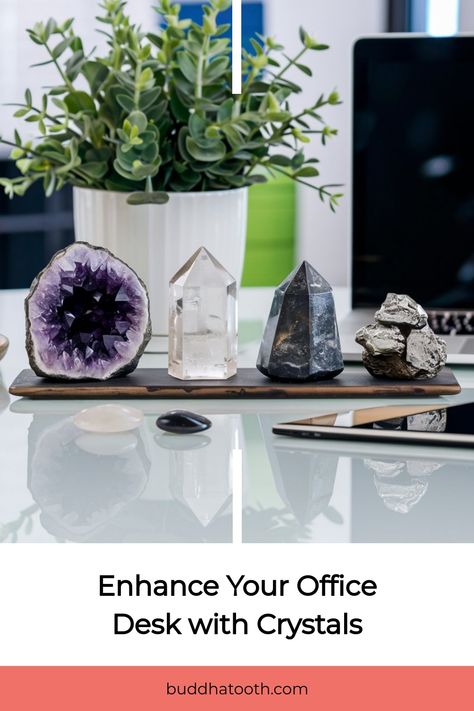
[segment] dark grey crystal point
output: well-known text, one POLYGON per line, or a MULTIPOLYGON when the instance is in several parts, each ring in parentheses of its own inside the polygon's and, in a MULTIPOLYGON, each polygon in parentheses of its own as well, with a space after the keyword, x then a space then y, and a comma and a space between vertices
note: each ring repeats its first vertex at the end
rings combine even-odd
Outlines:
POLYGON ((260 349, 257 362, 258 370, 273 380, 323 380, 332 378, 342 372, 344 365, 341 351, 333 296, 331 286, 308 262, 304 261, 282 283, 276 290, 260 349))

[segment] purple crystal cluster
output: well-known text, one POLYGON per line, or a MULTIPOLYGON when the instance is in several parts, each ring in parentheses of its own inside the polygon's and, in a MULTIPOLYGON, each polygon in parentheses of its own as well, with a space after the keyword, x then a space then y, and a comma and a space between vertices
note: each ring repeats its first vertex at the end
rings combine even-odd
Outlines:
POLYGON ((91 246, 86 243, 76 242, 55 255, 48 266, 35 279, 25 303, 27 328, 26 344, 31 366, 35 373, 44 377, 79 380, 90 379, 103 380, 128 373, 134 370, 151 336, 148 295, 143 283, 132 269, 105 249, 91 246))

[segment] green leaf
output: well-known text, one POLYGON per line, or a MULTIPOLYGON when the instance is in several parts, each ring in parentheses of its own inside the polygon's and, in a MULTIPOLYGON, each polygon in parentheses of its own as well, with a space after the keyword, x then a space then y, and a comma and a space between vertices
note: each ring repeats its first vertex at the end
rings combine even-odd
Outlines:
POLYGON ((291 120, 291 115, 289 112, 281 111, 270 111, 265 113, 265 118, 269 121, 273 122, 280 123, 286 122, 291 120))
POLYGON ((95 161, 96 162, 81 163, 81 171, 85 173, 90 177, 94 179, 99 179, 105 176, 108 171, 108 166, 107 162, 95 161))
POLYGON ((207 122, 196 113, 191 115, 188 123, 191 136, 195 139, 199 139, 203 138, 207 127, 207 122))
POLYGON ((76 35, 73 36, 71 43, 71 47, 74 52, 78 52, 83 51, 83 45, 82 41, 80 37, 76 35))
POLYGON ((299 152, 295 153, 291 160, 291 165, 292 169, 296 171, 302 167, 305 161, 305 157, 303 151, 297 151, 299 152))
POLYGON ((263 184, 268 182, 268 178, 266 175, 260 174, 255 174, 257 175, 248 176, 247 181, 252 184, 263 184))
POLYGON ((49 18, 46 24, 45 30, 46 34, 46 39, 48 39, 49 38, 51 34, 55 33, 57 29, 57 25, 56 21, 52 18, 49 18))
POLYGON ((135 106, 133 98, 128 95, 124 94, 118 94, 116 98, 117 102, 125 111, 130 112, 134 110, 135 106))
POLYGON ((114 170, 121 176, 127 179, 127 180, 134 181, 141 180, 141 178, 138 178, 132 175, 131 171, 127 170, 123 168, 122 167, 117 159, 116 159, 113 164, 114 170))
POLYGON ((206 68, 204 72, 204 83, 209 84, 221 77, 229 68, 229 59, 226 57, 221 57, 211 62, 206 68))
POLYGON ((184 51, 180 51, 177 56, 177 63, 181 71, 188 81, 192 84, 196 83, 197 72, 197 68, 192 60, 190 55, 184 51))
POLYGON ((61 26, 61 28, 60 28, 63 33, 67 32, 67 31, 72 25, 74 21, 74 18, 68 18, 61 26))
POLYGON ((68 87, 66 86, 57 86, 50 89, 49 94, 50 96, 54 96, 61 95, 68 92, 68 87))
POLYGON ((241 147, 244 142, 244 140, 242 136, 239 132, 234 126, 229 125, 225 125, 221 128, 223 132, 227 138, 233 149, 241 147))
POLYGON ((166 204, 169 200, 169 196, 166 192, 158 191, 151 192, 145 191, 140 192, 135 192, 128 196, 127 201, 128 205, 143 205, 152 204, 159 205, 166 204))
POLYGON ((311 166, 304 166, 293 174, 295 178, 296 177, 304 178, 311 177, 315 177, 319 175, 319 171, 315 168, 311 166))
POLYGON ((153 165, 148 165, 143 163, 139 160, 135 160, 132 165, 132 174, 137 178, 142 178, 153 177, 158 172, 160 161, 153 165))
POLYGON ((40 38, 33 32, 28 30, 29 31, 27 31, 30 38, 34 43, 40 45, 44 45, 44 41, 40 38))
POLYGON ((251 38, 250 42, 252 46, 256 53, 257 54, 263 54, 264 52, 263 46, 255 39, 251 38))
POLYGON ((96 109, 94 101, 89 94, 83 91, 75 91, 69 93, 64 97, 64 101, 71 114, 77 114, 81 112, 91 113, 96 114, 96 109))
POLYGON ((140 95, 139 104, 140 110, 146 112, 147 109, 156 103, 162 91, 161 87, 156 87, 144 92, 140 95))
POLYGON ((46 197, 50 197, 53 193, 55 189, 56 185, 56 176, 54 172, 49 172, 45 174, 43 181, 43 187, 46 197))
POLYGON ((63 54, 65 50, 69 47, 71 40, 70 38, 66 38, 60 42, 52 49, 52 58, 56 60, 57 59, 63 54))
POLYGON ((16 166, 21 173, 24 174, 29 170, 32 164, 32 159, 28 158, 22 158, 16 161, 16 166))
POLYGON ((163 117, 166 112, 168 105, 166 98, 157 104, 153 107, 147 109, 147 117, 151 120, 158 122, 163 117))
POLYGON ((248 151, 243 150, 239 150, 238 152, 234 154, 234 157, 239 160, 242 160, 249 161, 254 157, 253 154, 248 151))
POLYGON ((163 38, 153 33, 147 33, 146 38, 153 44, 160 49, 161 49, 163 45, 163 38))
POLYGON ((239 176, 235 175, 237 176, 228 176, 227 178, 227 182, 233 187, 238 187, 236 188, 243 187, 246 183, 245 179, 243 176, 239 176))
POLYGON ((146 67, 146 68, 142 70, 137 82, 137 88, 139 92, 152 88, 154 82, 154 78, 153 73, 150 67, 146 67))
POLYGON ((250 85, 248 89, 249 93, 256 94, 265 94, 269 90, 270 86, 268 83, 261 81, 255 81, 250 85))
POLYGON ((157 142, 153 142, 148 145, 141 146, 136 149, 139 153, 141 160, 147 163, 156 164, 159 154, 159 146, 157 142))
POLYGON ((291 160, 288 156, 279 154, 275 154, 270 156, 270 162, 274 165, 280 166, 287 167, 291 165, 291 160))
POLYGON ((194 140, 190 135, 186 139, 186 147, 192 157, 201 162, 214 162, 222 159, 225 155, 226 151, 225 144, 220 141, 212 141, 207 142, 194 140))
POLYGON ((170 88, 170 103, 172 112, 175 118, 183 124, 187 124, 190 114, 189 110, 183 103, 180 95, 175 87, 170 88))
POLYGON ((24 116, 28 113, 30 109, 28 108, 21 108, 14 112, 14 117, 20 118, 24 116))
POLYGON ((307 49, 314 50, 324 50, 329 48, 329 45, 320 44, 316 39, 312 37, 302 28, 300 28, 300 38, 302 42, 307 49))
POLYGON ((217 118, 219 123, 222 123, 232 118, 233 111, 234 105, 234 98, 229 98, 221 104, 218 113, 217 118))
POLYGON ((32 67, 30 68, 38 67, 47 66, 45 65, 53 64, 54 62, 53 58, 48 60, 36 63, 29 65, 32 67))
MULTIPOLYGON (((80 72, 84 62, 84 52, 80 49, 73 52, 73 53, 66 63, 65 67, 66 71, 66 74, 70 81, 74 81, 76 79, 80 72)), ((71 49, 74 45, 74 42, 71 43, 71 49)))
POLYGON ((313 75, 311 68, 306 65, 300 63, 296 63, 296 67, 305 74, 310 77, 314 76, 313 75))
POLYGON ((108 68, 101 63, 96 61, 85 61, 81 70, 89 85, 93 96, 96 96, 100 88, 107 78, 109 74, 108 68))
POLYGON ((211 125, 206 129, 205 133, 205 137, 207 138, 214 139, 219 139, 221 134, 221 133, 220 129, 216 126, 215 125, 211 125))
POLYGON ((104 184, 105 188, 110 191, 127 192, 131 192, 135 190, 137 186, 135 181, 131 181, 121 176, 115 172, 111 178, 105 179, 104 184))
POLYGON ((132 111, 127 118, 132 127, 136 127, 138 130, 139 135, 146 130, 148 123, 147 117, 143 112, 139 111, 132 111))

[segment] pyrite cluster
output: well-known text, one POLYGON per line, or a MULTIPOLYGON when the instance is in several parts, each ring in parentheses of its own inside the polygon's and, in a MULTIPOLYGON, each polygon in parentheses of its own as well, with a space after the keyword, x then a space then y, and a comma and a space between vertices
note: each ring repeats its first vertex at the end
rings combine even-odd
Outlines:
POLYGON ((375 314, 375 322, 357 331, 355 339, 364 349, 362 356, 363 362, 368 371, 375 377, 383 377, 397 379, 415 379, 435 377, 445 364, 447 355, 446 342, 435 334, 428 324, 428 317, 424 309, 409 296, 389 293, 381 307, 375 314))

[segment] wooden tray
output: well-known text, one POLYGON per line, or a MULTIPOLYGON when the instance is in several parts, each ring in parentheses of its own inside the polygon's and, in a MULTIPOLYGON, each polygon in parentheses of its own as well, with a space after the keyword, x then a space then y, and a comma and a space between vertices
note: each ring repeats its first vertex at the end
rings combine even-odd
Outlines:
POLYGON ((423 396, 452 395, 460 392, 460 386, 451 370, 445 368, 436 378, 428 380, 398 381, 375 379, 366 372, 359 369, 354 372, 347 370, 333 380, 316 382, 286 383, 271 381, 255 369, 241 369, 236 376, 228 380, 198 381, 181 381, 169 376, 166 369, 138 369, 127 377, 117 378, 103 382, 92 381, 84 382, 51 381, 37 377, 31 370, 23 370, 14 381, 9 391, 12 395, 44 399, 69 398, 100 399, 127 398, 181 399, 196 398, 294 398, 392 396, 423 396))

